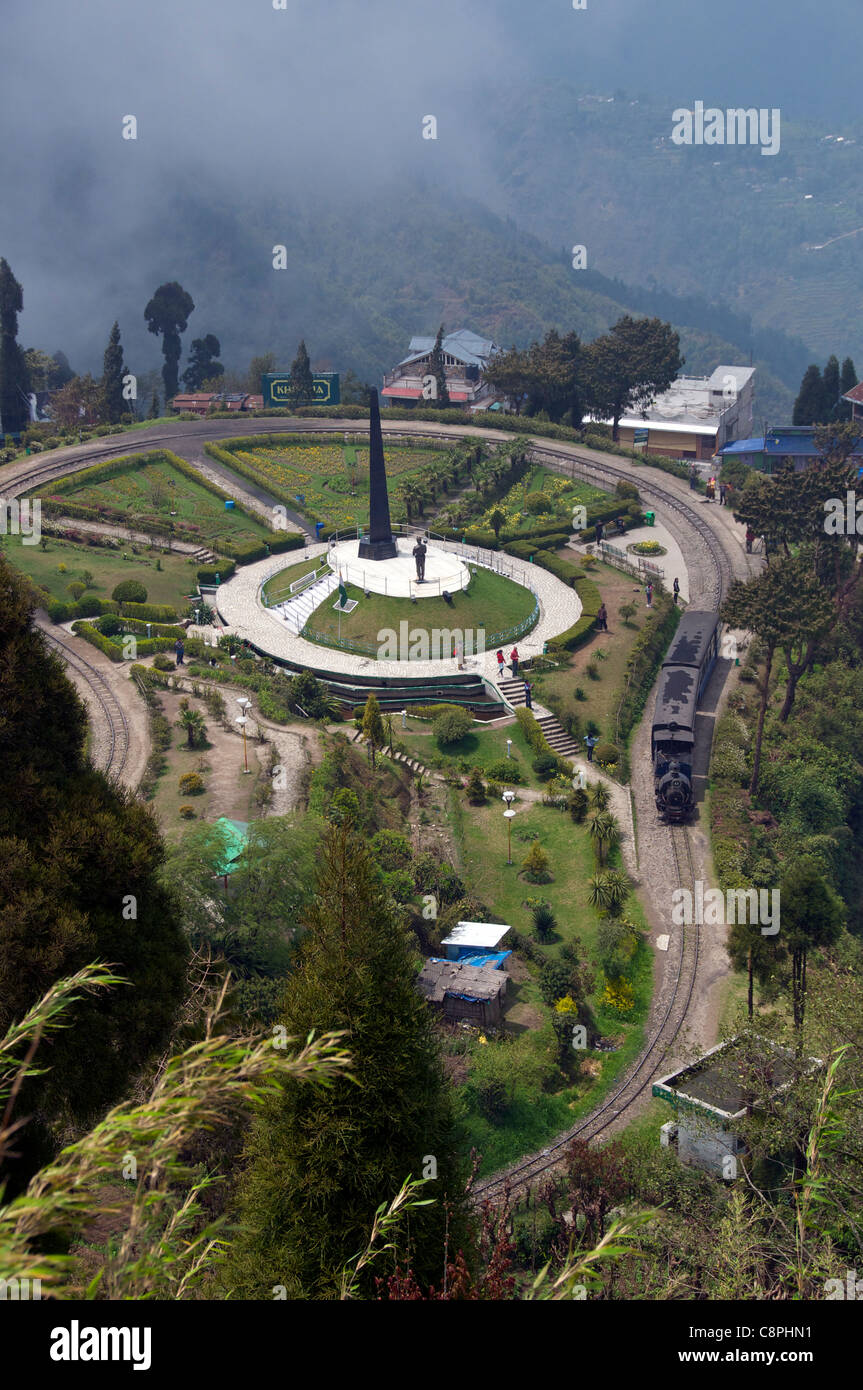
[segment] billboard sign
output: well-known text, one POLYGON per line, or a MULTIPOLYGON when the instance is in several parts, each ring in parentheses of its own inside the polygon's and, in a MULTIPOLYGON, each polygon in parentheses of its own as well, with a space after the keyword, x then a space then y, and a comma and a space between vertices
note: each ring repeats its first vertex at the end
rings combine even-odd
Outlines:
POLYGON ((262 395, 264 408, 284 408, 293 405, 336 405, 340 403, 340 381, 338 373, 313 373, 312 394, 311 400, 296 402, 291 401, 291 379, 289 373, 271 373, 262 376, 262 395))

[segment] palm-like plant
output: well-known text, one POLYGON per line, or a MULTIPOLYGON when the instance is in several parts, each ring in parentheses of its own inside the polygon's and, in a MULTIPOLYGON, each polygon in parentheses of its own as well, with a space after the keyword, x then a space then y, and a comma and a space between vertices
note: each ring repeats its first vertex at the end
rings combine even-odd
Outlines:
POLYGON ((603 782, 598 782, 591 785, 588 790, 591 806, 594 811, 603 812, 608 809, 610 802, 610 792, 603 782))
POLYGON ((206 727, 204 718, 200 711, 191 708, 186 701, 181 706, 180 717, 177 722, 179 727, 186 731, 188 747, 192 749, 198 744, 203 742, 206 735, 206 727))
POLYGON ((603 865, 611 848, 620 840, 620 827, 614 815, 607 811, 595 811, 588 821, 588 831, 593 842, 599 865, 603 865))
POLYGON ((606 911, 613 916, 617 916, 629 893, 629 884, 626 874, 619 870, 608 870, 588 880, 590 888, 589 900, 593 906, 606 911))

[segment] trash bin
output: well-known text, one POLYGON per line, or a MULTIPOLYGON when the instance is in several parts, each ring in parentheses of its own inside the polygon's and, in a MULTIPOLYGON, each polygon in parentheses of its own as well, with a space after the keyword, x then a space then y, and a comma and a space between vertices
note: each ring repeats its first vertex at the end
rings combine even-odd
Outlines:
POLYGON ((646 511, 644 515, 644 521, 647 526, 654 527, 655 515, 654 511, 646 511))

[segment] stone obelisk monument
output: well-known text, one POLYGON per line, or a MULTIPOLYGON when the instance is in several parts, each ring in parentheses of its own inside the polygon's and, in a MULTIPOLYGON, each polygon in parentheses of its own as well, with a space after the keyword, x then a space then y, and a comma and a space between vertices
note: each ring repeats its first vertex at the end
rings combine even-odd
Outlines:
POLYGON ((377 389, 372 389, 370 396, 370 518, 368 534, 361 539, 358 552, 358 559, 383 560, 397 556, 397 545, 391 528, 379 406, 377 389))

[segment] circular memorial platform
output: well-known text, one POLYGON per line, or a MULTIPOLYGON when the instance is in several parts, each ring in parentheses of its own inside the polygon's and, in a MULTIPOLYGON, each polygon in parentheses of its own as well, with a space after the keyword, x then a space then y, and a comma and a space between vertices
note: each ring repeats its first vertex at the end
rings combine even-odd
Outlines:
POLYGON ((470 580, 469 568, 458 555, 432 545, 426 547, 424 578, 421 582, 416 578, 416 564, 413 553, 414 538, 397 538, 397 556, 382 560, 359 559, 360 542, 356 539, 335 543, 328 552, 327 559, 331 569, 344 581, 371 593, 383 594, 392 597, 439 597, 444 591, 455 593, 467 587, 470 580))

